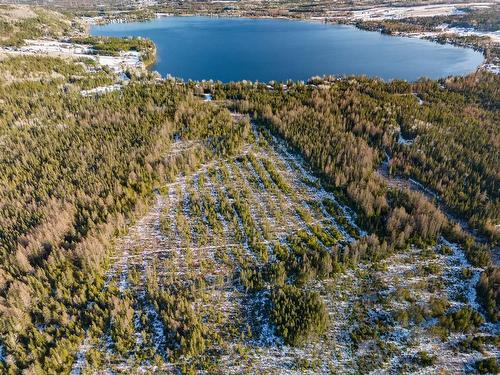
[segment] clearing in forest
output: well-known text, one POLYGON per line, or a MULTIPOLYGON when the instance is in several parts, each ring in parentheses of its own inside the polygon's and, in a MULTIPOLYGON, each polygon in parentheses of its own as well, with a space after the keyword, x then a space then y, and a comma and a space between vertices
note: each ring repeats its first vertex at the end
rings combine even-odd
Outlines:
MULTIPOLYGON (((260 372, 295 373, 305 372, 346 373, 381 368, 389 372, 432 372, 444 367, 460 370, 474 359, 470 355, 454 356, 453 348, 464 336, 452 335, 442 341, 433 329, 432 313, 437 314, 451 304, 460 308, 475 300, 472 294, 480 271, 470 267, 459 248, 443 241, 432 249, 413 248, 373 265, 340 266, 347 245, 364 234, 355 224, 355 215, 330 192, 326 191, 302 159, 266 131, 255 130, 255 141, 243 147, 241 153, 231 158, 209 161, 190 174, 180 176, 163 188, 149 212, 129 229, 129 233, 118 241, 106 287, 118 289, 122 298, 113 302, 114 315, 104 337, 87 337, 73 369, 73 373, 101 370, 125 372, 135 369, 163 372, 196 368, 225 373, 260 372), (287 256, 302 258, 301 268, 307 268, 306 257, 316 266, 296 273, 302 280, 294 280, 304 291, 317 293, 326 309, 328 326, 318 337, 295 346, 286 341, 271 318, 272 292, 280 277, 259 278, 287 256), (464 270, 470 273, 470 279, 463 281, 464 270), (318 258, 313 254, 328 254, 328 259, 318 258)), ((173 144, 171 155, 178 155, 197 145, 192 142, 178 141, 173 144)), ((487 350, 498 356, 498 350, 488 345, 487 350)))

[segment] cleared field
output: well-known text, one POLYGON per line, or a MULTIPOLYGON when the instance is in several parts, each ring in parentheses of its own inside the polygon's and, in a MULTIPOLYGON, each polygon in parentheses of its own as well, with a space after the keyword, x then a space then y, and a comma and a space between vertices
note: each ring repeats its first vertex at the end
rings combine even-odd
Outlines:
MULTIPOLYGON (((116 306, 121 322, 110 321, 105 337, 87 336, 73 369, 74 374, 99 371, 128 372, 135 370, 154 372, 198 370, 227 373, 258 372, 283 373, 342 373, 367 372, 377 369, 387 372, 433 373, 442 367, 460 371, 479 358, 476 353, 456 355, 455 349, 467 336, 437 330, 438 320, 435 316, 450 306, 460 309, 469 304, 475 309, 475 288, 481 270, 471 268, 458 247, 444 241, 428 249, 413 248, 374 264, 358 264, 355 270, 343 260, 348 244, 366 234, 356 226, 354 214, 321 186, 321 181, 310 172, 308 166, 283 143, 266 132, 254 129, 255 141, 243 147, 241 154, 225 160, 214 160, 164 186, 151 210, 118 241, 106 288, 118 289, 121 297, 116 306), (284 340, 272 318, 271 308, 273 288, 289 281, 297 283, 304 292, 317 292, 326 309, 329 322, 326 331, 313 340, 294 346, 284 340), (291 259, 301 259, 297 267, 306 268, 306 258, 320 263, 311 269, 285 273, 285 280, 266 276, 278 263, 293 268, 291 259), (322 262, 325 254, 334 261, 322 262)), ((195 142, 174 142, 169 157, 174 157, 196 147, 195 142)), ((483 356, 499 355, 498 347, 488 342, 483 356)), ((489 336, 496 327, 482 324, 483 335, 489 336)))

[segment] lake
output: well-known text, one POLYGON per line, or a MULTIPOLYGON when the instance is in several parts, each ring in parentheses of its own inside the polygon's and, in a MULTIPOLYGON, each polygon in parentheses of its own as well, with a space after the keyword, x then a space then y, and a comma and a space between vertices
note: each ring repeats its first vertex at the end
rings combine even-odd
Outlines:
POLYGON ((208 17, 162 17, 148 22, 118 23, 91 27, 91 34, 99 36, 139 36, 152 39, 157 47, 157 61, 151 68, 164 76, 171 75, 179 78, 196 80, 211 79, 225 82, 244 80, 270 81, 305 80, 313 76, 328 75, 364 75, 386 79, 404 79, 412 81, 424 76, 435 79, 453 75, 463 75, 474 71, 483 61, 482 54, 474 50, 436 43, 415 38, 387 36, 377 32, 362 31, 352 26, 326 24, 322 23, 276 19, 217 18, 208 17))

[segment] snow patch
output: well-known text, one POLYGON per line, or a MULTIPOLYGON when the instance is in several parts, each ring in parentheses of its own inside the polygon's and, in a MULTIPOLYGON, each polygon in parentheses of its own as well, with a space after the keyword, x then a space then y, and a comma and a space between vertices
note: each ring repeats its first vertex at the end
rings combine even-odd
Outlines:
POLYGON ((355 20, 372 21, 376 20, 399 19, 414 17, 428 17, 463 14, 463 13, 459 8, 463 7, 474 8, 487 8, 495 4, 491 2, 482 2, 480 3, 465 3, 447 4, 427 5, 404 7, 405 6, 391 7, 378 7, 362 10, 353 11, 351 18, 355 20))
POLYGON ((92 89, 84 90, 81 91, 82 96, 87 96, 100 95, 111 92, 121 90, 123 86, 120 84, 114 84, 112 85, 104 86, 100 86, 92 89))

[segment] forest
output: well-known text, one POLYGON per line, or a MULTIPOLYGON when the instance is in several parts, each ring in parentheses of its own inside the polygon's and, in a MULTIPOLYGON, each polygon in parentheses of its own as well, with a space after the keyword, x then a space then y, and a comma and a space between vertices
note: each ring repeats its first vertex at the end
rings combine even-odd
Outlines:
POLYGON ((134 51, 139 52, 142 60, 147 65, 154 63, 156 56, 156 47, 152 41, 148 39, 136 38, 97 37, 86 36, 84 37, 77 37, 71 38, 71 42, 79 44, 90 45, 92 48, 94 53, 99 55, 114 56, 118 55, 122 51, 134 51))
MULTIPOLYGON (((257 83, 185 82, 147 72, 129 72, 125 83, 118 74, 88 58, 68 59, 46 56, 16 56, 0 59, 0 372, 5 374, 102 373, 240 373, 244 372, 295 373, 414 373, 420 371, 498 373, 499 268, 498 263, 500 204, 498 185, 500 158, 499 76, 485 71, 440 80, 390 81, 361 77, 314 77, 307 82, 257 83), (87 93, 119 82, 118 90, 87 93)), ((14 36, 1 42, 10 45, 24 39, 23 29, 36 36, 47 22, 54 37, 65 33, 72 21, 56 19, 50 11, 36 10, 36 17, 9 23, 0 20, 0 29, 14 36)), ((123 51, 139 51, 146 64, 154 60, 155 46, 150 40, 74 36, 73 42, 89 44, 100 54, 114 55, 123 51)))
MULTIPOLYGON (((162 154, 169 148, 176 123, 180 127, 183 120, 190 123, 189 131, 181 136, 208 140, 200 154, 191 155, 189 162, 196 163, 196 159, 226 154, 239 147, 246 128, 228 129, 228 111, 192 105, 188 88, 168 81, 160 85, 130 84, 121 93, 100 98, 85 98, 75 91, 62 90, 57 83, 80 73, 80 66, 43 58, 23 60, 32 76, 49 68, 61 74, 53 82, 21 81, 0 85, 2 108, 0 112, 1 162, 2 167, 1 186, 0 248, 2 263, 0 270, 2 343, 7 349, 6 361, 0 364, 8 374, 28 369, 34 373, 47 372, 66 372, 82 331, 100 325, 104 311, 123 310, 110 295, 100 293, 104 283, 102 271, 108 266, 113 237, 121 233, 148 202, 154 188, 168 176, 185 167, 162 160, 162 154), (211 120, 213 125, 208 134, 205 127, 211 120), (202 130, 196 131, 194 126, 198 121, 202 130), (90 302, 94 306, 90 309, 85 308, 90 302)), ((16 62, 7 60, 0 62, 7 66, 16 62)))
MULTIPOLYGON (((252 115, 254 119, 291 142, 329 181, 333 188, 338 189, 361 210, 366 227, 376 231, 396 245, 394 230, 407 226, 406 236, 412 237, 413 230, 422 240, 433 239, 443 230, 454 232, 443 216, 428 204, 427 219, 420 215, 411 215, 426 205, 418 196, 405 192, 387 190, 387 182, 382 180, 378 168, 388 158, 389 175, 411 177, 435 191, 435 199, 442 202, 452 210, 467 218, 471 226, 480 229, 488 238, 489 245, 495 245, 499 233, 494 223, 498 222, 499 205, 497 167, 500 156, 495 145, 498 138, 498 79, 490 73, 479 73, 465 78, 450 78, 442 83, 450 89, 441 89, 438 82, 423 80, 413 84, 397 81, 389 83, 368 79, 352 79, 312 82, 319 90, 309 85, 291 83, 284 91, 279 84, 271 89, 263 85, 252 87, 237 83, 213 88, 217 98, 235 100, 235 108, 252 115), (408 224, 401 221, 406 214, 410 214, 408 224), (405 207, 397 206, 398 202, 404 202, 405 207), (420 216, 416 223, 412 217, 420 216), (417 98, 423 101, 424 105, 419 104, 417 98)), ((472 260, 480 264, 488 264, 487 252, 477 246, 477 258, 472 260)), ((464 233, 453 233, 466 242, 468 236, 464 233)), ((403 238, 402 247, 408 238, 403 238)))
MULTIPOLYGON (((76 64, 48 58, 2 60, 8 80, 0 86, 3 108, 1 116, 2 199, 1 234, 1 340, 5 358, 0 364, 6 373, 29 371, 36 373, 69 372, 84 336, 93 342, 105 332, 113 343, 109 350, 97 343, 86 355, 86 368, 102 369, 122 357, 141 363, 151 358, 162 367, 167 356, 183 371, 220 368, 223 364, 213 352, 236 339, 240 359, 265 329, 255 325, 263 315, 286 346, 301 348, 326 336, 333 326, 328 291, 311 287, 325 284, 366 264, 386 262, 412 249, 436 246, 443 262, 453 251, 441 244, 441 237, 459 243, 474 267, 489 267, 481 276, 476 290, 489 320, 498 320, 498 275, 489 255, 498 238, 491 224, 498 220, 498 196, 495 188, 498 157, 495 96, 497 80, 489 75, 442 81, 443 88, 431 81, 385 83, 369 79, 315 79, 308 84, 292 83, 270 87, 259 84, 181 84, 169 80, 154 83, 145 77, 132 81, 120 91, 96 97, 82 97, 77 88, 92 87, 114 77, 107 71, 85 73, 86 60, 76 64), (147 213, 157 194, 178 197, 160 209, 161 235, 179 244, 177 256, 155 259, 149 269, 133 262, 118 273, 114 265, 118 237, 129 236, 137 220, 147 213), (242 316, 226 321, 217 307, 203 308, 218 286, 236 288, 242 316), (482 244, 440 210, 439 203, 468 219, 482 230, 482 244), (391 178, 414 178, 435 190, 436 197, 390 185, 391 178), (223 262, 218 266, 197 251, 221 243, 232 255, 216 252, 213 256, 223 262), (228 270, 229 279, 206 279, 215 265, 228 270), (299 153, 312 168, 309 176, 298 161, 285 161, 299 153), (197 95, 209 89, 218 103, 204 103, 197 95), (143 327, 142 337, 153 346, 141 346, 135 341, 137 326, 143 327), (462 178, 479 190, 460 190, 462 178), (388 156, 388 177, 379 169, 388 156), (352 207, 356 213, 354 222, 345 207, 352 207), (159 332, 148 332, 155 324, 161 327, 159 332), (470 108, 458 116, 457 107, 470 108), (414 140, 410 143, 397 142, 401 138, 414 140), (83 79, 99 74, 100 80, 83 79), (287 152, 278 139, 286 140, 287 152), (481 128, 475 118, 481 113, 481 128)), ((415 305, 409 316, 394 310, 394 318, 410 326, 438 317, 432 334, 445 339, 454 331, 465 332, 473 337, 486 320, 474 310, 450 311, 449 302, 430 300, 428 306, 415 305)), ((353 310, 359 320, 350 336, 355 348, 368 340, 379 340, 390 327, 380 321, 374 331, 359 307, 353 310)), ((398 351, 376 345, 377 360, 369 365, 364 356, 357 359, 360 372, 379 366, 398 351)), ((422 274, 440 274, 446 263, 429 266, 419 259, 422 274)), ((378 284, 368 282, 372 274, 357 277, 367 282, 355 295, 369 294, 378 284)), ((411 366, 435 365, 435 361, 422 351, 411 366)), ((321 361, 313 358, 295 363, 301 368, 315 368, 321 361)), ((148 238, 128 250, 124 260, 141 250, 148 238)), ((403 289, 391 297, 416 304, 403 289)), ((485 360, 477 365, 480 369, 496 365, 485 360)))

